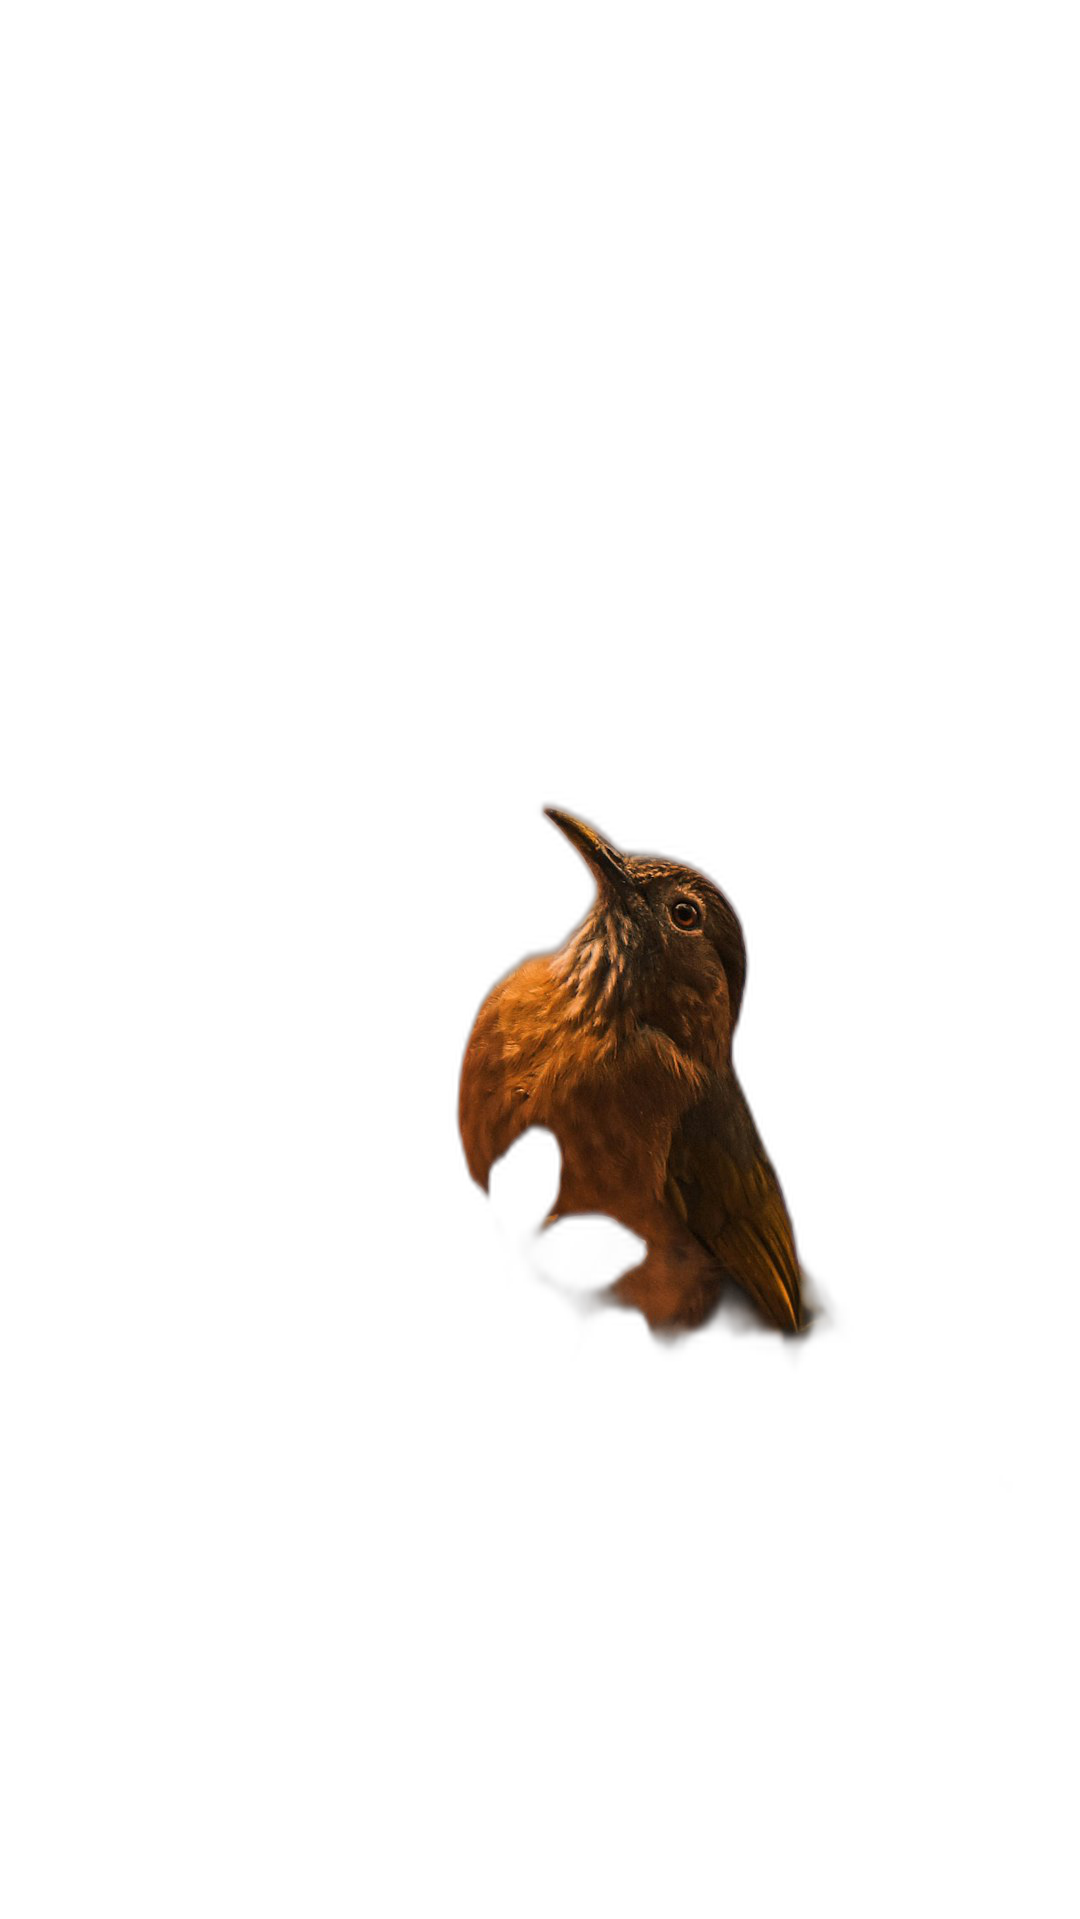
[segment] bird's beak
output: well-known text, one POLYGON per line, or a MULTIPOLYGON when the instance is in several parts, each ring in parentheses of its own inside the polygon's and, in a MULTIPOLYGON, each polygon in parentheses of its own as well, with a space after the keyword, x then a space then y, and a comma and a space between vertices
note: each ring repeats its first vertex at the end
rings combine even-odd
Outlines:
POLYGON ((582 855, 600 884, 609 888, 621 898, 636 890, 636 884, 632 878, 621 853, 602 838, 595 829, 571 815, 559 809, 549 807, 544 809, 546 815, 563 833, 582 855))

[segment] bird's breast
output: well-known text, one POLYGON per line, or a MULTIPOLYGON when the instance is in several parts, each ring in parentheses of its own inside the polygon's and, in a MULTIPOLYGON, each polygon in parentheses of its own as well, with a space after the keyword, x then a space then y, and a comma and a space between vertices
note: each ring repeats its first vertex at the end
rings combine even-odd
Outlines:
POLYGON ((661 1207, 673 1124, 643 1102, 635 1105, 623 1100, 587 1096, 569 1105, 556 1102, 544 1120, 559 1142, 562 1166, 556 1213, 603 1213, 648 1237, 657 1210, 661 1207))
POLYGON ((461 1128, 471 1172, 485 1186, 491 1166, 525 1129, 537 1124, 553 1131, 563 1155, 558 1212, 607 1212, 646 1236, 662 1205, 672 1131, 681 1113, 701 1095, 710 1075, 663 1032, 631 1016, 590 1023, 567 1015, 557 985, 540 961, 532 961, 494 991, 480 1012, 466 1053, 461 1086, 461 1128))

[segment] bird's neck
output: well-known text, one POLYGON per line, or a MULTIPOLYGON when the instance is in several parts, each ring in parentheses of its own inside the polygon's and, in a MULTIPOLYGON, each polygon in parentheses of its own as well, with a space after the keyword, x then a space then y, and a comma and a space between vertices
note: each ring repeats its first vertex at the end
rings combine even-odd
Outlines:
POLYGON ((706 991, 699 984, 670 978, 660 953, 649 950, 637 925, 616 913, 594 911, 560 951, 550 957, 550 980, 557 998, 553 1009, 560 1024, 576 1028, 618 1045, 622 1040, 643 1030, 663 1034, 683 1056, 716 1071, 730 1064, 732 1021, 726 983, 722 978, 706 991))
POLYGON ((637 945, 636 929, 629 919, 617 913, 593 911, 564 947, 551 957, 551 973, 563 1019, 574 1025, 611 1028, 616 1032, 633 1019, 632 967, 637 945))

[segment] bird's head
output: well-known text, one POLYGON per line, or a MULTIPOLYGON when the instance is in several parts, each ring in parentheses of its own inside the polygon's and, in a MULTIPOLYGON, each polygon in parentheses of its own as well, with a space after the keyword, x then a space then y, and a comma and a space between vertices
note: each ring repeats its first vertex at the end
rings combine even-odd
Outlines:
POLYGON ((620 1010, 638 1016, 686 1043, 704 1020, 710 1031, 719 1017, 729 1037, 739 1014, 746 974, 746 954, 741 925, 730 903, 712 882, 694 870, 670 860, 622 853, 588 824, 561 810, 548 807, 545 812, 584 857, 597 881, 597 899, 590 915, 565 949, 568 977, 575 982, 583 1016, 598 1019, 620 1010))

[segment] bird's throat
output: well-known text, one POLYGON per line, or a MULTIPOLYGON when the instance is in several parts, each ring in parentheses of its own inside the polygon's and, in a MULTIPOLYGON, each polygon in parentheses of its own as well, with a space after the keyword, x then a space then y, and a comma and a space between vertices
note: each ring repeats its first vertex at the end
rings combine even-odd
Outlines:
POLYGON ((644 1031, 664 1035, 685 1059, 720 1071, 730 1062, 732 1019, 726 980, 718 967, 715 978, 672 978, 659 943, 650 942, 648 932, 627 915, 598 906, 562 950, 551 956, 550 977, 556 1001, 552 1009, 557 1024, 590 1034, 594 1042, 614 1046, 644 1031))
POLYGON ((570 1023, 595 1028, 610 1027, 615 1030, 634 1015, 634 985, 641 955, 638 931, 629 917, 617 912, 594 910, 563 949, 552 956, 552 975, 558 993, 561 1017, 570 1023))

